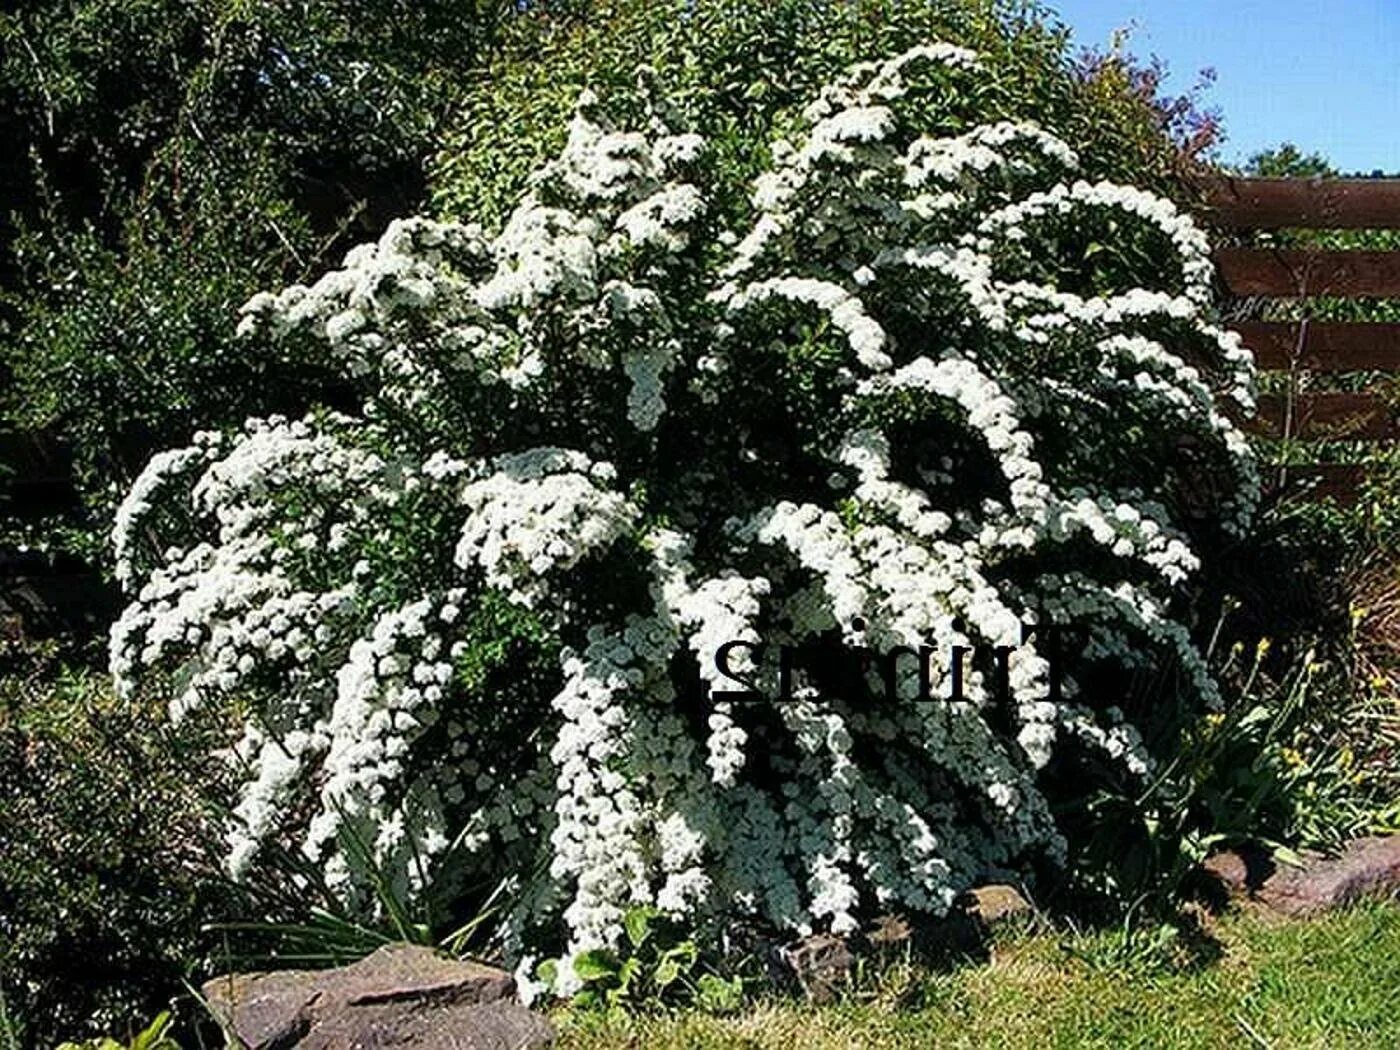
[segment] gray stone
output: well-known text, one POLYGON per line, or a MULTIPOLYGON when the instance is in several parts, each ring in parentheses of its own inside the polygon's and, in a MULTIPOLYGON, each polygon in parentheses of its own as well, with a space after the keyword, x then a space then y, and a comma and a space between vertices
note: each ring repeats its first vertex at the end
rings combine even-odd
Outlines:
POLYGON ((995 927, 1018 918, 1033 915, 1034 909, 1018 889, 1010 885, 994 884, 972 889, 958 898, 945 917, 917 922, 896 914, 880 915, 863 935, 848 938, 821 932, 783 946, 778 954, 789 981, 794 979, 810 1002, 824 1003, 833 1001, 850 985, 858 955, 871 953, 888 958, 906 949, 933 959, 985 958, 989 934, 995 927))
POLYGON ((1006 921, 1033 915, 1033 908, 1017 888, 1003 884, 993 884, 972 889, 966 902, 967 910, 990 928, 1006 921))
POLYGON ((510 1001, 429 1005, 401 1001, 354 1008, 329 1016, 315 1025, 297 1045, 298 1050, 373 1050, 380 1048, 411 1048, 415 1050, 522 1050, 550 1045, 555 1035, 546 1018, 510 1001))
POLYGON ((1202 863, 1201 869, 1209 878, 1233 894, 1248 895, 1261 884, 1265 877, 1274 870, 1273 861, 1261 852, 1249 849, 1232 849, 1212 854, 1202 863))
POLYGON ((354 964, 333 970, 238 974, 215 978, 204 984, 204 996, 232 1041, 249 1050, 346 1050, 353 1048, 398 1047, 465 1050, 525 1050, 550 1044, 555 1033, 547 1020, 514 1002, 514 981, 509 973, 476 963, 450 959, 416 945, 388 945, 354 964))
POLYGON ((782 957, 792 971, 807 998, 814 1003, 826 1003, 835 1000, 849 984, 855 967, 855 958, 846 939, 830 933, 819 933, 789 944, 782 949, 782 957))
POLYGON ((879 951, 887 951, 893 949, 902 949, 911 944, 914 936, 914 929, 903 916, 896 914, 888 914, 877 917, 873 928, 866 934, 871 947, 879 951))
POLYGON ((1360 838, 1348 844, 1335 859, 1315 854, 1304 855, 1302 867, 1276 863, 1267 852, 1257 849, 1231 850, 1211 856, 1202 869, 1233 894, 1248 898, 1286 915, 1304 915, 1332 910, 1367 898, 1400 896, 1400 836, 1360 838))

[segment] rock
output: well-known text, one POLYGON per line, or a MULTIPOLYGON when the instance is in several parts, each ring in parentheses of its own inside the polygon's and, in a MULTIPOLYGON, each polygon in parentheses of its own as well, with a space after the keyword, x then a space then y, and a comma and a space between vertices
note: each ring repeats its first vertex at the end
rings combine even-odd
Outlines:
POLYGON ((869 930, 850 939, 827 933, 816 934, 784 946, 780 952, 781 963, 809 1000, 818 1003, 832 1002, 850 983, 858 955, 870 952, 888 957, 892 953, 908 949, 929 960, 987 959, 987 946, 991 929, 1008 921, 1033 914, 1033 908, 1015 886, 996 884, 977 888, 960 896, 946 915, 938 919, 915 921, 893 913, 878 917, 869 930))
POLYGON ((310 1007, 316 998, 315 979, 318 975, 297 971, 279 973, 226 975, 206 982, 202 989, 205 999, 227 1035, 234 1036, 246 1050, 269 1050, 293 1046, 305 1035, 311 1024, 310 1007))
POLYGON ((905 918, 898 915, 891 914, 878 917, 874 926, 867 936, 870 945, 877 950, 885 950, 902 948, 911 943, 914 935, 914 929, 905 918))
POLYGON ((967 910, 988 927, 992 927, 1009 920, 1032 915, 1034 909, 1017 888, 1003 884, 994 884, 976 888, 969 892, 970 900, 966 901, 967 910))
POLYGON ((525 1050, 550 1044, 555 1033, 547 1020, 514 1002, 514 979, 504 971, 472 962, 452 960, 416 945, 387 945, 353 965, 331 970, 240 974, 214 978, 204 984, 204 996, 231 1039, 248 1050, 338 1050, 385 1047, 440 1048, 458 1050, 525 1050))
POLYGON ((1251 855, 1253 851, 1228 850, 1210 855, 1201 865, 1202 871, 1210 878, 1233 894, 1246 895, 1263 882, 1263 876, 1258 873, 1258 860, 1251 855))
POLYGON ((1305 855, 1302 868, 1276 863, 1265 850, 1247 848, 1213 855, 1202 865, 1204 871, 1236 896, 1245 896, 1285 915, 1304 915, 1336 909, 1368 897, 1400 896, 1400 836, 1354 839, 1335 859, 1313 854, 1305 855))
POLYGON ((1310 860, 1303 869, 1281 865, 1264 883, 1256 895, 1274 910, 1288 914, 1299 915, 1335 909, 1369 897, 1395 896, 1400 890, 1400 835, 1382 838, 1363 838, 1349 843, 1337 858, 1310 860))
POLYGON ((864 937, 864 944, 877 952, 886 953, 897 950, 910 950, 923 957, 926 962, 937 961, 951 965, 963 960, 984 960, 989 957, 988 944, 994 928, 1020 917, 1034 914, 1033 907, 1015 886, 992 884, 971 890, 959 896, 946 914, 936 919, 914 919, 894 914, 879 916, 864 937))
POLYGON ((411 1048, 415 1050, 526 1050, 551 1044, 555 1035, 549 1021, 514 1002, 500 1001, 480 1004, 451 1004, 426 1008, 416 1005, 405 1009, 402 1003, 356 1008, 332 1016, 314 1027, 297 1045, 298 1050, 375 1050, 379 1048, 411 1048))
POLYGON ((827 1003, 835 1000, 849 984, 855 965, 855 957, 846 939, 833 934, 823 933, 810 936, 782 948, 783 959, 791 969, 807 998, 814 1003, 827 1003))

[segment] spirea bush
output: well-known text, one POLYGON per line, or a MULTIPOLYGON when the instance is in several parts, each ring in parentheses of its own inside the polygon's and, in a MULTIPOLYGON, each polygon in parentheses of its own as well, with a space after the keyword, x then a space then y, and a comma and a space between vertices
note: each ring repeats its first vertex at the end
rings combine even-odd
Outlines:
MULTIPOLYGON (((732 193, 697 135, 669 125, 659 102, 622 128, 585 92, 560 155, 542 168, 501 230, 415 218, 399 221, 316 283, 253 298, 240 323, 244 337, 318 352, 361 391, 359 410, 259 419, 155 457, 127 497, 114 530, 119 575, 133 597, 111 634, 111 666, 121 690, 167 689, 173 718, 214 710, 242 725, 227 754, 246 780, 228 829, 230 867, 240 877, 290 850, 350 907, 373 913, 385 893, 447 909, 477 887, 505 882, 500 944, 516 961, 560 956, 558 991, 577 986, 569 961, 582 950, 618 944, 628 908, 645 903, 709 936, 739 917, 794 931, 853 929, 876 906, 939 914, 979 876, 1062 862, 1072 848, 1055 819, 1056 794, 1104 776, 1148 778, 1156 760, 1124 708, 1123 672, 1165 674, 1187 710, 1215 704, 1215 686, 1191 638, 1183 594, 1205 540, 1247 527, 1258 483, 1231 413, 1251 408, 1249 355, 1209 319, 1212 275, 1204 236, 1166 200, 1124 185, 1077 180, 1075 148, 1034 122, 979 119, 977 56, 937 42, 851 71, 807 105, 754 184, 741 222, 710 205, 732 193), (876 650, 929 645, 934 682, 946 682, 953 646, 1009 646, 1010 703, 998 703, 991 664, 970 660, 961 698, 919 696, 914 662, 902 662, 893 703, 800 674, 790 703, 714 700, 716 648, 731 640, 795 645, 825 637, 876 650), (1022 644, 1022 622, 1085 627, 1089 645, 1057 694, 1039 640, 1022 644)), ((774 661, 751 651, 731 663, 776 697, 774 661)))

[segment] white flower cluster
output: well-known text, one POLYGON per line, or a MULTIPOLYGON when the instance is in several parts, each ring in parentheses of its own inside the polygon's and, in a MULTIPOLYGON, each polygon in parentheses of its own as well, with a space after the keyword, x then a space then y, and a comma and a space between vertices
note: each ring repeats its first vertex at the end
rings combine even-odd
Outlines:
POLYGON ((176 717, 217 705, 246 723, 228 755, 247 776, 229 831, 232 869, 251 873, 269 845, 302 853, 351 904, 371 911, 383 886, 414 900, 503 880, 514 892, 499 937, 516 958, 561 957, 559 991, 570 988, 577 951, 618 942, 627 907, 645 902, 701 928, 745 912, 788 930, 853 929, 877 905, 940 912, 977 877, 1068 856, 1049 793, 1081 760, 1144 777, 1154 762, 1124 703, 1072 670, 1053 692, 1046 639, 1023 637, 1024 623, 1084 627, 1095 683, 1137 668, 1176 668, 1186 703, 1214 704, 1217 692, 1177 610, 1204 536, 1247 527, 1258 487, 1245 444, 1220 402, 1252 403, 1249 355, 1208 317, 1210 267, 1205 239, 1170 203, 1135 189, 1077 178, 1078 155, 1049 128, 977 114, 974 54, 935 44, 852 72, 821 95, 751 188, 751 211, 736 228, 699 234, 718 215, 699 137, 651 123, 646 131, 614 131, 598 98, 583 97, 560 158, 544 166, 500 232, 418 218, 399 222, 316 284, 256 297, 244 311, 248 338, 310 340, 363 398, 361 413, 267 420, 155 457, 119 511, 114 540, 131 603, 111 634, 111 665, 123 691, 167 680, 176 717), (1158 252, 1160 265, 1095 293, 1016 277, 1015 260, 1039 259, 1055 225, 1112 215, 1121 235, 1158 252), (872 661, 864 681, 776 664, 777 649, 832 642, 882 653, 925 648, 925 660, 872 661), (1191 488, 1207 477, 1221 497, 1216 517, 1200 520, 1191 488), (747 683, 765 700, 710 698, 747 683))
POLYGON ((463 570, 478 564, 484 571, 486 584, 500 589, 522 604, 533 605, 545 597, 544 578, 555 569, 567 569, 596 549, 604 548, 629 531, 639 512, 621 495, 605 486, 616 477, 609 464, 591 464, 585 455, 571 450, 544 448, 498 458, 484 468, 484 476, 465 485, 460 497, 467 514, 454 559, 463 570))

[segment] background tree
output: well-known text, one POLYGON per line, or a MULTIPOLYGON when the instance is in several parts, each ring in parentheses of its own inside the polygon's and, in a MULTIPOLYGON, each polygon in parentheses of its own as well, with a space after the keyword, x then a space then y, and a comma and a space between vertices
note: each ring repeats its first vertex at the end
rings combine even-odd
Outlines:
MULTIPOLYGON (((0 257, 0 365, 7 379, 3 420, 12 429, 47 431, 69 449, 84 506, 27 531, 50 545, 99 556, 113 495, 140 469, 150 451, 202 424, 243 418, 251 394, 263 405, 270 394, 292 408, 327 394, 314 371, 229 345, 237 306, 258 288, 303 278, 333 262, 344 244, 378 232, 391 216, 413 210, 425 195, 424 163, 433 150, 437 126, 512 7, 497 2, 466 5, 448 0, 306 3, 229 0, 46 0, 0 13, 0 129, 7 147, 0 161, 0 190, 5 200, 0 257)), ((31 521, 59 508, 11 499, 11 511, 31 521)))

